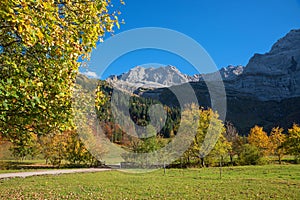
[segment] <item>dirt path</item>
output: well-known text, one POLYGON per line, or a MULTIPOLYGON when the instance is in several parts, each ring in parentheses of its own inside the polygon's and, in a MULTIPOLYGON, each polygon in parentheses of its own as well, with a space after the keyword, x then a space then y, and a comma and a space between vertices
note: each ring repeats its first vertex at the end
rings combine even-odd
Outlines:
POLYGON ((54 175, 61 174, 78 173, 96 172, 107 171, 112 169, 104 168, 86 168, 84 169, 70 169, 52 170, 43 171, 31 172, 22 172, 10 173, 0 174, 0 179, 10 178, 21 177, 23 178, 31 176, 46 175, 54 175))

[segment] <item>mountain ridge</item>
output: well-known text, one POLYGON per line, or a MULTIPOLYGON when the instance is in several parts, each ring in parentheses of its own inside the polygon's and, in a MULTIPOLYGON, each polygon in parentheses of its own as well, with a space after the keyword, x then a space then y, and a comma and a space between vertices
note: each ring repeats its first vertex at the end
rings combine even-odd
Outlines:
POLYGON ((167 87, 183 84, 188 82, 211 81, 221 81, 219 80, 220 75, 226 87, 241 93, 246 93, 253 96, 258 99, 264 101, 272 100, 279 101, 287 98, 300 96, 300 65, 297 63, 300 63, 300 29, 298 30, 292 30, 279 40, 272 46, 270 51, 263 54, 254 54, 250 59, 248 63, 245 67, 240 65, 235 66, 230 65, 212 73, 206 74, 187 75, 180 72, 176 67, 169 65, 164 67, 154 68, 145 68, 138 66, 123 74, 118 76, 114 75, 109 77, 107 80, 109 82, 115 87, 132 93, 136 92, 139 88, 146 88, 151 89, 167 87))
POLYGON ((228 86, 233 89, 238 91, 250 93, 260 100, 274 100, 279 101, 288 98, 300 96, 300 65, 297 63, 300 63, 300 29, 298 30, 292 30, 279 40, 272 46, 270 51, 264 54, 255 54, 251 57, 242 74, 228 86))
MULTIPOLYGON (((181 82, 174 83, 169 80, 167 86, 162 80, 160 84, 149 87, 149 80, 144 75, 141 82, 131 79, 135 88, 130 92, 143 97, 156 99, 167 105, 172 106, 172 102, 177 99, 171 92, 172 89, 184 91, 185 84, 191 84, 194 89, 200 105, 207 107, 211 107, 209 92, 205 83, 217 81, 218 73, 220 73, 225 87, 227 102, 227 115, 226 120, 232 121, 242 133, 247 133, 255 125, 264 126, 268 131, 275 126, 280 126, 284 128, 288 128, 294 123, 300 123, 300 64, 300 30, 292 30, 280 39, 271 47, 270 51, 263 54, 254 54, 245 67, 241 66, 230 66, 223 68, 216 72, 208 74, 197 74, 193 76, 189 76, 181 73, 178 69, 173 66, 169 66, 169 70, 173 70, 174 73, 178 73, 178 77, 182 77, 181 82)), ((129 73, 121 81, 122 76, 114 77, 115 83, 121 80, 120 85, 128 83, 128 79, 129 73)), ((143 69, 140 67, 132 71, 136 72, 143 69)), ((157 72, 165 69, 159 67, 157 72)))
POLYGON ((181 73, 175 66, 168 65, 156 68, 152 67, 148 68, 137 66, 126 72, 120 75, 111 75, 105 80, 120 90, 124 90, 133 94, 137 89, 142 88, 151 89, 169 87, 186 83, 190 82, 209 81, 214 81, 221 75, 222 80, 231 80, 242 74, 244 67, 240 65, 236 66, 230 65, 221 69, 216 72, 211 73, 207 74, 199 74, 189 75, 181 73))

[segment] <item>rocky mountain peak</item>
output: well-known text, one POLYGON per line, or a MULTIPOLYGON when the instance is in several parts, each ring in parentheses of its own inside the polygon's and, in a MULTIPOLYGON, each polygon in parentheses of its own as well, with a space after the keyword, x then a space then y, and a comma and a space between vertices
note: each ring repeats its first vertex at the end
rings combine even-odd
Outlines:
POLYGON ((264 54, 256 54, 251 58, 246 66, 242 75, 229 86, 237 91, 249 93, 261 100, 275 100, 279 101, 286 98, 300 96, 300 30, 292 30, 285 36, 277 41, 272 47, 270 51, 264 54))
POLYGON ((148 68, 140 67, 142 66, 137 66, 131 69, 127 72, 120 75, 114 75, 110 76, 107 80, 109 82, 119 89, 124 89, 130 92, 134 91, 138 88, 155 88, 168 87, 185 83, 190 82, 194 82, 203 81, 205 76, 205 81, 213 81, 218 80, 219 72, 223 80, 231 80, 235 78, 243 73, 244 67, 240 65, 236 66, 231 65, 227 67, 223 68, 216 72, 208 74, 195 74, 191 76, 181 73, 176 67, 171 65, 163 66, 156 68, 152 67, 148 68))
POLYGON ((300 46, 300 29, 296 30, 294 30, 296 29, 292 30, 284 37, 278 40, 272 47, 269 53, 272 54, 276 54, 280 52, 282 53, 282 52, 299 50, 300 46))
POLYGON ((132 92, 139 88, 155 88, 168 87, 182 84, 187 82, 210 81, 217 81, 220 74, 225 83, 226 87, 237 92, 248 94, 255 98, 265 101, 270 100, 274 100, 279 101, 283 99, 300 96, 300 30, 291 30, 287 35, 277 41, 272 47, 270 51, 264 54, 255 54, 249 61, 245 68, 240 65, 236 66, 230 65, 216 72, 207 74, 198 74, 191 76, 182 73, 175 67, 170 65, 157 68, 152 67, 146 68, 139 66, 132 69, 128 72, 118 76, 112 76, 107 79, 116 87, 132 92))
POLYGON ((300 67, 298 63, 300 63, 300 29, 298 30, 292 30, 282 38, 277 41, 272 47, 270 51, 264 54, 255 54, 249 61, 245 69, 245 74, 260 73, 267 74, 271 75, 286 74, 292 71, 299 71, 300 67))
POLYGON ((222 75, 223 74, 224 74, 224 78, 230 78, 231 76, 233 77, 238 76, 242 74, 244 69, 244 66, 240 65, 235 66, 231 65, 230 65, 227 67, 223 68, 220 70, 222 75))
POLYGON ((115 87, 126 90, 132 92, 141 87, 146 88, 153 88, 168 87, 185 83, 189 81, 188 76, 182 73, 174 66, 169 65, 167 66, 163 66, 156 68, 152 67, 146 68, 139 66, 133 68, 127 72, 122 74, 118 76, 111 76, 106 80, 109 82, 115 87))
POLYGON ((212 73, 206 74, 202 74, 202 75, 199 80, 211 81, 215 81, 219 80, 220 75, 222 79, 223 80, 228 81, 226 80, 231 80, 235 79, 242 74, 244 70, 244 66, 240 65, 235 66, 231 65, 228 66, 223 68, 222 68, 218 71, 212 73))

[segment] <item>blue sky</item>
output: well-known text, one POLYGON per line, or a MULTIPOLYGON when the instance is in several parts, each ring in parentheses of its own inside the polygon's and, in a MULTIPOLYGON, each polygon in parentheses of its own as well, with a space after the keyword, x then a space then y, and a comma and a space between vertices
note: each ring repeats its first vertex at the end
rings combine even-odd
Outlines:
MULTIPOLYGON (((126 5, 121 7, 121 14, 120 18, 125 20, 125 24, 121 26, 119 30, 116 30, 115 34, 131 29, 145 27, 162 27, 178 31, 192 38, 204 47, 219 68, 231 65, 246 65, 248 61, 254 53, 264 53, 268 51, 275 42, 286 34, 292 29, 300 29, 300 0, 208 0, 204 1, 200 0, 125 0, 126 5)), ((116 60, 109 66, 102 66, 101 60, 92 57, 96 62, 89 66, 91 71, 96 72, 102 79, 111 74, 120 74, 135 66, 150 63, 168 64, 176 66, 184 73, 192 74, 198 72, 186 60, 172 53, 159 50, 149 49, 132 52, 122 56, 116 60), (107 67, 104 73, 100 71, 105 67, 107 67)), ((95 51, 102 48, 100 43, 95 51)))

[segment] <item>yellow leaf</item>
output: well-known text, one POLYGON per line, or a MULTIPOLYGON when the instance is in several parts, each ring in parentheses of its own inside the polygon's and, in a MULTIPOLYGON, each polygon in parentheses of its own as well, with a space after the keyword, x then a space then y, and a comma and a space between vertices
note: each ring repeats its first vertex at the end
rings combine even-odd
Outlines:
POLYGON ((20 33, 24 32, 23 31, 22 24, 19 24, 18 27, 19 34, 20 33))
POLYGON ((45 37, 44 36, 43 33, 39 30, 37 34, 37 35, 40 41, 41 40, 45 37))

